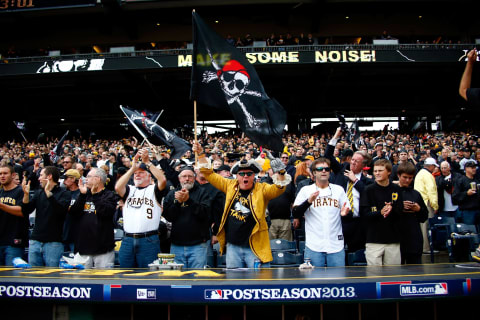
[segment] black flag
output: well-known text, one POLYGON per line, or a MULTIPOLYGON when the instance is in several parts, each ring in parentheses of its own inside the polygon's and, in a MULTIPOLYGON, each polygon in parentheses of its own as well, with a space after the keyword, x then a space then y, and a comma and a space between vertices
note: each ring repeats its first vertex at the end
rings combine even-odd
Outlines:
POLYGON ((49 156, 50 156, 50 160, 53 166, 54 165, 57 163, 58 159, 58 158, 63 152, 63 144, 69 132, 67 129, 67 131, 59 141, 52 151, 51 149, 49 156))
POLYGON ((172 133, 166 130, 154 122, 137 111, 120 106, 120 108, 124 113, 129 121, 142 137, 147 140, 156 145, 165 145, 172 149, 171 158, 174 159, 179 159, 184 155, 186 151, 191 150, 191 146, 186 141, 172 133))
POLYGON ((192 73, 190 98, 207 105, 231 110, 237 123, 245 134, 256 143, 277 151, 283 150, 282 135, 286 122, 286 113, 282 106, 275 100, 268 97, 254 68, 246 59, 244 54, 232 46, 205 24, 203 20, 194 12, 192 14, 193 36, 192 73))

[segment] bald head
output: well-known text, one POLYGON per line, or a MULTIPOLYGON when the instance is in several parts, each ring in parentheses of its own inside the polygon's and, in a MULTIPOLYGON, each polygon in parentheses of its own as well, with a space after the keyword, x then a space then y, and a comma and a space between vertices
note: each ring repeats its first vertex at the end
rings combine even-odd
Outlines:
POLYGON ((440 169, 442 173, 443 176, 447 176, 450 175, 451 171, 451 169, 450 164, 446 161, 442 161, 440 165, 440 169))

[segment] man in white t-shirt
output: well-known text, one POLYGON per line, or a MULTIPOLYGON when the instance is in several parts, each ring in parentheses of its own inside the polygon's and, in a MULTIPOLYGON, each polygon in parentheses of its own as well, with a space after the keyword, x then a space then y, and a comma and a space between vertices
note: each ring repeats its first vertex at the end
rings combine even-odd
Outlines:
POLYGON ((145 268, 157 258, 160 251, 160 244, 158 231, 162 210, 160 205, 164 192, 166 184, 166 179, 162 170, 151 164, 149 157, 149 153, 147 149, 141 149, 133 159, 131 168, 123 175, 119 179, 116 184, 115 190, 123 199, 125 204, 122 209, 123 217, 123 224, 125 233, 119 253, 120 267, 125 268, 130 268, 134 267, 145 268), (127 185, 132 173, 134 176, 134 186, 127 185), (157 184, 152 184, 152 179, 151 174, 153 174, 157 180, 157 184), (138 162, 141 157, 142 163, 138 162))
POLYGON ((293 207, 293 215, 295 219, 299 219, 304 215, 305 221, 306 244, 304 256, 311 259, 311 262, 314 266, 321 267, 345 266, 344 240, 342 230, 341 216, 346 216, 350 209, 349 202, 346 194, 342 187, 334 184, 329 184, 330 170, 330 160, 325 158, 319 158, 312 163, 311 168, 315 178, 315 184, 309 185, 302 188, 299 192, 295 200, 293 207))

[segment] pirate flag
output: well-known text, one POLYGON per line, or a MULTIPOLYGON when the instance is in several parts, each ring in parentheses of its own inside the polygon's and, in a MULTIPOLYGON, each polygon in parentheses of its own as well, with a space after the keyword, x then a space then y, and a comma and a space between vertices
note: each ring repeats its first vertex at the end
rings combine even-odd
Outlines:
POLYGON ((230 109, 234 116, 236 122, 245 134, 256 143, 277 151, 283 150, 282 135, 286 122, 286 113, 282 106, 275 100, 268 97, 254 68, 246 59, 244 54, 228 43, 205 24, 203 20, 193 11, 192 15, 193 31, 193 48, 191 85, 190 98, 210 106, 230 109))
POLYGON ((363 141, 361 141, 361 139, 358 121, 356 118, 351 125, 349 129, 349 132, 350 142, 354 144, 356 149, 358 150, 363 141))
POLYGON ((59 141, 55 147, 50 151, 49 156, 49 157, 52 164, 53 165, 57 164, 58 158, 63 152, 63 144, 69 132, 68 129, 67 131, 59 141))
POLYGON ((335 111, 335 114, 337 118, 339 121, 340 127, 343 132, 347 132, 348 131, 348 127, 346 123, 345 116, 339 112, 337 111, 335 111))
POLYGON ((172 133, 166 130, 151 120, 135 110, 133 110, 120 106, 120 108, 126 116, 129 121, 142 137, 147 140, 156 145, 165 145, 172 149, 173 149, 171 157, 173 159, 178 159, 182 157, 186 151, 191 150, 191 146, 186 141, 172 133))

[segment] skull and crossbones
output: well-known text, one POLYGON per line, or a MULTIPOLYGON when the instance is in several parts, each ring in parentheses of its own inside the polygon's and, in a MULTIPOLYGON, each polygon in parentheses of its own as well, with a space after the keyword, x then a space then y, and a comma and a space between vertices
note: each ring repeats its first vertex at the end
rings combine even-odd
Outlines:
POLYGON ((245 94, 261 98, 261 93, 257 91, 248 90, 248 86, 250 83, 250 76, 246 70, 245 67, 235 60, 229 60, 221 69, 218 64, 217 64, 209 50, 207 50, 212 63, 217 72, 207 71, 204 72, 202 82, 205 83, 209 83, 214 80, 218 80, 226 98, 228 104, 230 105, 236 102, 239 104, 246 117, 248 125, 256 128, 260 126, 260 122, 256 119, 247 111, 246 107, 240 98, 245 94))

